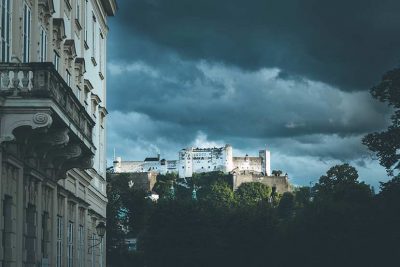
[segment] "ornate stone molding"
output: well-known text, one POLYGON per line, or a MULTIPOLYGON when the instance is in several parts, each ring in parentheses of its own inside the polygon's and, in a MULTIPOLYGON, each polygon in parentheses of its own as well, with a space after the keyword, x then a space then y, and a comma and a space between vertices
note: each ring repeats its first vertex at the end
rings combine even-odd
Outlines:
POLYGON ((80 145, 76 144, 70 144, 63 148, 59 148, 52 150, 46 158, 46 162, 49 164, 47 168, 47 173, 51 176, 56 180, 61 179, 65 179, 67 174, 68 170, 75 168, 87 169, 92 168, 93 164, 93 154, 85 154, 80 145))
POLYGON ((61 18, 53 18, 53 33, 54 31, 53 38, 54 36, 53 41, 56 45, 59 50, 61 47, 61 42, 66 38, 65 29, 65 24, 63 19, 61 18))
POLYGON ((47 26, 51 17, 55 12, 53 0, 38 0, 39 18, 40 21, 47 26))
POLYGON ((45 138, 41 141, 41 143, 48 144, 52 146, 56 146, 65 145, 69 142, 70 139, 68 133, 69 133, 69 129, 67 128, 63 128, 65 129, 57 129, 47 134, 45 138))
POLYGON ((48 113, 40 112, 35 113, 27 113, 17 114, 19 113, 8 114, 8 113, 1 115, 0 126, 1 124, 0 131, 0 143, 7 141, 12 141, 16 138, 13 133, 14 130, 20 127, 27 126, 31 127, 31 129, 44 128, 49 128, 53 121, 51 115, 48 113))

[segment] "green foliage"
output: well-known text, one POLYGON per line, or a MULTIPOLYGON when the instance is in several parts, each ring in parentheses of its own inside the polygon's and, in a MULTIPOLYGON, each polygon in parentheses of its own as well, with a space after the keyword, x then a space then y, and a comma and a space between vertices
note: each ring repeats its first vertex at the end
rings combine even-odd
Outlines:
POLYGON ((107 188, 108 203, 107 208, 107 257, 109 262, 113 262, 117 266, 129 266, 129 262, 124 259, 130 258, 140 261, 139 258, 143 256, 135 255, 127 251, 127 247, 124 240, 128 237, 135 237, 143 233, 150 213, 152 204, 149 200, 145 198, 147 196, 146 192, 128 187, 129 178, 129 174, 107 174, 108 183, 107 188))
POLYGON ((280 216, 281 217, 285 217, 283 218, 289 217, 293 214, 295 206, 295 198, 293 194, 289 192, 285 192, 282 196, 279 203, 278 208, 278 212, 280 216))
POLYGON ((343 164, 341 165, 337 165, 333 167, 328 170, 326 175, 321 176, 318 183, 314 186, 315 198, 322 200, 333 200, 337 201, 344 200, 353 200, 364 201, 372 196, 372 192, 370 187, 363 182, 358 182, 358 173, 356 169, 348 164, 343 164))
POLYGON ((199 199, 209 202, 211 205, 216 206, 223 206, 228 207, 234 204, 234 194, 232 189, 227 182, 226 182, 222 180, 218 180, 214 182, 209 186, 199 191, 199 199))
MULTIPOLYGON (((108 245, 108 260, 113 262, 115 266, 145 266, 149 267, 170 266, 289 266, 297 265, 304 266, 395 266, 393 262, 398 254, 398 241, 400 237, 400 177, 381 184, 381 192, 375 196, 367 185, 359 181, 357 170, 346 163, 330 168, 311 191, 309 187, 298 188, 294 193, 285 193, 276 197, 276 205, 269 204, 272 189, 260 183, 244 183, 234 192, 222 175, 217 175, 214 180, 209 175, 204 182, 198 175, 197 180, 187 179, 188 185, 192 186, 195 182, 203 185, 198 193, 199 201, 178 194, 175 199, 165 198, 154 206, 149 205, 139 193, 126 187, 126 177, 122 176, 117 179, 110 179, 109 195, 110 199, 109 227, 118 220, 118 206, 126 207, 128 211, 128 219, 120 222, 133 228, 139 225, 142 229, 136 233, 139 238, 139 251, 131 254, 111 241, 108 245), (143 222, 134 215, 142 214, 143 222), (315 192, 312 200, 310 191, 315 192), (109 244, 115 246, 110 249, 109 244)), ((114 229, 109 231, 118 237, 114 229)), ((163 181, 173 181, 166 178, 162 177, 163 181)))
POLYGON ((238 204, 245 205, 254 205, 264 201, 267 202, 271 194, 271 188, 266 185, 263 184, 258 182, 252 182, 250 183, 245 183, 241 184, 237 190, 235 192, 235 198, 238 203, 238 204))
POLYGON ((363 139, 363 144, 367 145, 369 149, 377 155, 381 165, 385 167, 389 175, 393 175, 394 170, 400 171, 400 155, 398 151, 400 148, 400 69, 398 68, 386 73, 383 77, 381 83, 371 89, 372 96, 382 102, 385 102, 394 109, 394 113, 391 119, 392 123, 386 131, 372 133, 367 135, 363 139))
POLYGON ((157 180, 153 188, 153 191, 157 192, 161 198, 166 198, 164 197, 170 198, 171 188, 171 187, 178 178, 177 174, 172 173, 168 173, 164 175, 158 174, 156 180, 157 178, 157 180))
POLYGON ((215 172, 201 173, 195 173, 191 179, 192 182, 197 185, 206 187, 211 185, 213 183, 218 181, 222 181, 226 183, 231 187, 232 187, 232 176, 229 174, 224 174, 223 172, 219 171, 213 171, 215 172))
POLYGON ((294 193, 295 195, 295 203, 297 208, 303 208, 310 204, 311 196, 311 188, 309 187, 298 187, 300 188, 296 188, 294 193))
POLYGON ((281 176, 283 172, 280 170, 274 170, 271 172, 273 176, 281 176))

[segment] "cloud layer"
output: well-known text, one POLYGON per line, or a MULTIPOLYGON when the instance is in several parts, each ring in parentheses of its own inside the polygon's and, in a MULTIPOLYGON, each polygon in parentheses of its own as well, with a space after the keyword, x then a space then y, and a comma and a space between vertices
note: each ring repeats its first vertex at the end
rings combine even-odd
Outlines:
POLYGON ((287 171, 296 184, 307 184, 318 177, 334 164, 346 161, 358 166, 365 180, 377 186, 377 181, 385 179, 384 170, 370 158, 370 152, 359 142, 364 134, 387 127, 390 110, 370 97, 368 90, 385 71, 395 66, 400 54, 399 15, 400 2, 394 1, 381 1, 378 7, 374 1, 337 1, 329 3, 311 0, 259 1, 230 1, 136 0, 120 3, 120 11, 110 27, 108 76, 108 108, 110 112, 108 123, 108 145, 110 158, 113 147, 125 159, 137 160, 160 152, 166 158, 177 158, 178 149, 191 145, 207 145, 232 144, 236 154, 256 154, 257 150, 267 146, 272 152, 272 168, 287 171))

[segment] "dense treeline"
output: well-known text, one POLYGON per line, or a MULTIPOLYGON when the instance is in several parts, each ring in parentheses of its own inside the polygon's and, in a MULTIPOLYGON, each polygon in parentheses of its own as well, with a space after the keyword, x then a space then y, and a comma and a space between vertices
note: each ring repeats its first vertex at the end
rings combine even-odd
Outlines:
MULTIPOLYGON (((140 266, 138 260, 144 266, 171 266, 288 266, 294 264, 302 266, 392 266, 400 252, 400 178, 396 178, 382 185, 380 194, 374 195, 370 187, 359 181, 356 170, 347 164, 343 164, 330 169, 313 188, 300 188, 296 192, 283 194, 279 201, 270 201, 271 189, 261 184, 245 184, 235 192, 216 175, 216 181, 200 194, 197 201, 188 197, 190 191, 172 198, 167 191, 162 199, 156 204, 144 200, 143 193, 122 185, 123 176, 113 182, 120 184, 126 195, 119 198, 136 199, 123 205, 139 212, 127 216, 125 223, 131 230, 130 234, 139 238, 139 251, 121 256, 109 255, 109 259, 130 260, 124 264, 120 263, 114 266, 140 266)), ((124 251, 122 241, 120 246, 112 252, 124 251)), ((116 244, 109 242, 109 247, 116 244)))
POLYGON ((273 189, 258 183, 244 184, 234 192, 230 183, 229 176, 219 173, 213 173, 198 175, 187 181, 187 186, 179 186, 180 181, 173 175, 159 176, 155 189, 161 197, 157 203, 145 200, 143 192, 127 187, 127 178, 122 175, 111 181, 108 188, 109 195, 107 244, 108 248, 108 261, 114 266, 316 266, 398 266, 400 251, 400 154, 400 70, 393 70, 384 76, 383 82, 372 89, 372 95, 379 100, 388 102, 395 110, 392 120, 392 125, 385 131, 368 135, 362 140, 377 156, 391 177, 389 181, 381 184, 380 191, 376 195, 371 188, 360 180, 356 169, 348 164, 337 165, 329 169, 312 188, 306 187, 296 189, 295 192, 278 195, 273 189), (123 240, 127 236, 138 236, 139 244, 137 252, 127 252, 123 240), (199 188, 195 193, 192 188, 199 188))

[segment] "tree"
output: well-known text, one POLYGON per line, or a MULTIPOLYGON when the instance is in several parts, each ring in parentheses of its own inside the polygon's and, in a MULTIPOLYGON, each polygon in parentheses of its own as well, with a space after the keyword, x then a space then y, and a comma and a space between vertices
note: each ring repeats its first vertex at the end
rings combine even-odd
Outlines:
POLYGON ((274 170, 271 172, 273 176, 281 176, 283 172, 280 170, 274 170))
POLYGON ((234 200, 234 194, 232 189, 227 182, 221 180, 217 180, 208 187, 204 188, 199 191, 199 197, 200 199, 208 202, 214 206, 223 206, 227 207, 233 204, 234 200))
POLYGON ((258 182, 252 182, 248 183, 244 183, 239 186, 239 187, 235 192, 235 198, 239 205, 253 205, 259 203, 263 201, 268 201, 268 199, 271 194, 271 188, 268 186, 258 182))
POLYGON ((329 199, 332 200, 356 200, 363 201, 372 196, 372 192, 370 187, 363 182, 358 182, 358 173, 356 169, 352 166, 346 163, 347 164, 337 165, 332 167, 328 170, 326 175, 321 176, 318 183, 314 186, 315 196, 317 200, 329 199))
POLYGON ((372 133, 367 135, 363 139, 363 144, 367 145, 370 150, 376 153, 381 165, 385 167, 389 175, 393 175, 394 171, 395 170, 399 171, 400 167, 400 93, 400 68, 392 70, 383 75, 382 81, 371 89, 371 93, 373 97, 382 102, 386 102, 390 107, 394 108, 394 113, 391 118, 392 123, 386 131, 372 133))
POLYGON ((279 203, 278 208, 278 212, 281 217, 287 217, 292 216, 295 205, 294 196, 293 194, 289 192, 285 192, 282 196, 279 203))
POLYGON ((298 208, 302 208, 309 204, 311 197, 311 188, 307 186, 305 187, 296 188, 294 192, 295 196, 295 201, 296 205, 298 208))
POLYGON ((168 173, 164 175, 158 174, 156 180, 157 180, 153 188, 153 190, 158 193, 160 197, 164 198, 169 196, 171 192, 171 187, 178 178, 177 174, 172 173, 168 173))

